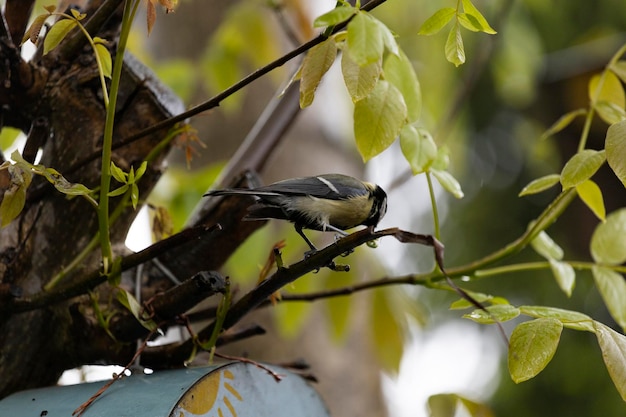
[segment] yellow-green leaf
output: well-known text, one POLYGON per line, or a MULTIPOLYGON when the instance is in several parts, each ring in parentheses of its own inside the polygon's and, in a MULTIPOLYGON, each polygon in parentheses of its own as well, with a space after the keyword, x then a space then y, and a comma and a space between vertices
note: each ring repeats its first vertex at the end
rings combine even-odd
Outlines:
POLYGON ((519 324, 512 332, 509 346, 508 361, 508 366, 511 377, 516 384, 525 381, 534 377, 544 369, 553 357, 558 345, 563 326, 559 320, 552 318, 541 318, 519 324))
POLYGON ((377 19, 370 16, 372 19, 378 26, 379 31, 384 45, 389 52, 394 55, 398 55, 400 52, 396 39, 394 35, 391 31, 384 23, 377 19))
POLYGON ((418 34, 427 36, 435 34, 439 32, 446 24, 452 20, 456 13, 456 9, 450 7, 446 7, 440 9, 436 12, 423 23, 418 32, 418 34))
POLYGON ((622 82, 626 83, 626 61, 624 60, 620 60, 610 66, 610 70, 621 79, 622 82))
POLYGON ((626 188, 626 122, 623 121, 609 126, 606 137, 605 142, 606 158, 609 165, 613 171, 626 188))
POLYGON ((599 151, 587 149, 574 155, 565 165, 561 173, 561 183, 564 189, 571 188, 591 178, 604 162, 606 159, 605 150, 599 151))
POLYGON ((613 382, 623 400, 626 401, 626 368, 624 365, 626 362, 626 337, 622 334, 620 334, 607 326, 599 322, 594 322, 596 331, 596 335, 602 354, 603 359, 613 382))
POLYGON ((574 119, 580 116, 583 116, 587 114, 587 110, 583 108, 581 109, 573 110, 563 115, 552 125, 542 134, 541 139, 545 139, 558 133, 571 124, 574 119))
POLYGON ((383 67, 384 75, 385 79, 393 84, 401 93, 407 106, 407 112, 409 123, 416 122, 420 117, 422 105, 422 99, 420 85, 413 66, 407 56, 400 50, 398 55, 389 55, 385 60, 383 67))
POLYGON ((27 170, 22 169, 19 165, 9 165, 7 169, 10 177, 10 186, 5 190, 2 201, 0 204, 0 227, 4 227, 13 221, 23 210, 25 202, 26 191, 32 180, 32 174, 27 170))
POLYGON ((603 100, 596 103, 595 108, 599 116, 607 123, 611 125, 622 121, 626 120, 626 110, 614 103, 607 101, 603 100))
POLYGON ((370 95, 356 103, 354 111, 354 130, 357 147, 364 161, 367 161, 383 151, 392 144, 406 121, 407 108, 402 95, 395 86, 384 80, 379 80, 370 95))
POLYGON ((459 182, 447 171, 436 169, 430 169, 432 173, 443 188, 450 193, 457 199, 463 198, 464 194, 462 190, 459 182))
POLYGON ((594 265, 592 271, 595 283, 613 319, 624 329, 626 329, 626 281, 622 275, 608 268, 594 265))
POLYGON ((336 7, 330 11, 316 18, 313 23, 313 27, 319 27, 334 26, 341 23, 345 22, 357 13, 357 9, 353 7, 346 7, 345 5, 343 6, 336 7))
POLYGON ((602 193, 597 184, 591 180, 587 180, 575 186, 576 190, 580 198, 601 221, 605 221, 605 208, 602 193))
POLYGON ((626 208, 622 208, 610 214, 604 223, 600 223, 596 228, 591 238, 590 249, 592 257, 598 263, 613 265, 619 265, 626 262, 626 208))
POLYGON ((573 267, 567 263, 558 261, 554 259, 548 259, 550 264, 551 269, 557 283, 563 292, 570 298, 575 286, 575 272, 573 267))
POLYGON ((476 309, 473 311, 462 316, 464 317, 481 324, 494 324, 496 321, 501 322, 511 320, 519 316, 520 312, 517 308, 509 304, 495 304, 497 305, 486 306, 487 311, 480 309, 476 309))
POLYGON ((66 36, 70 31, 76 27, 77 23, 75 20, 67 19, 63 19, 56 22, 50 29, 45 38, 44 43, 44 49, 43 54, 45 55, 57 46, 66 36))
POLYGON ((460 28, 460 26, 457 22, 451 29, 448 35, 447 40, 445 46, 445 55, 447 60, 451 63, 458 67, 465 62, 465 55, 463 41, 460 28))
MULTIPOLYGON (((595 108, 597 104, 604 101, 615 104, 619 108, 624 109, 626 102, 626 95, 619 79, 612 71, 605 71, 602 75, 598 74, 592 77, 589 83, 588 89, 589 97, 595 108), (600 82, 603 78, 603 83, 600 87, 600 82)), ((599 110, 599 114, 608 124, 612 121, 604 119, 603 115, 599 110)))
POLYGON ((466 14, 474 19, 470 19, 473 21, 472 25, 477 27, 481 31, 488 34, 496 34, 497 32, 492 28, 484 17, 471 1, 472 0, 462 0, 463 8, 466 14))
POLYGON ((541 192, 550 188, 559 183, 561 176, 558 174, 551 174, 536 179, 532 181, 522 189, 518 196, 522 196, 534 194, 541 192))
POLYGON ((418 129, 411 125, 405 125, 400 132, 400 144, 402 152, 409 164, 414 175, 416 175, 427 170, 437 156, 437 147, 431 135, 426 131, 422 129, 418 129))
POLYGON ((384 52, 384 42, 380 27, 375 20, 365 12, 359 12, 350 22, 347 27, 347 40, 348 52, 354 61, 363 66, 381 60, 384 52))
POLYGON ((378 289, 373 292, 373 300, 370 320, 374 345, 379 359, 385 369, 390 370, 397 370, 402 354, 404 342, 402 329, 398 322, 398 318, 394 314, 390 301, 385 290, 378 289))
POLYGON ((103 75, 106 77, 111 78, 112 68, 112 59, 109 51, 106 46, 101 43, 97 43, 95 46, 95 52, 98 56, 102 66, 103 75))
POLYGON ((304 60, 300 72, 300 106, 304 108, 310 105, 314 99, 315 92, 321 80, 324 75, 332 65, 335 60, 337 52, 337 47, 334 39, 332 37, 310 49, 304 60))
POLYGON ((382 72, 381 60, 362 66, 358 65, 349 54, 344 53, 341 60, 342 72, 345 84, 354 103, 368 96, 375 87, 382 72))
POLYGON ((151 331, 156 329, 157 327, 156 323, 152 319, 148 319, 143 317, 144 309, 139 303, 134 296, 127 291, 120 288, 117 292, 116 296, 118 301, 127 308, 140 323, 147 329, 151 331))
POLYGON ((466 13, 459 13, 457 16, 459 23, 465 28, 473 32, 477 32, 481 31, 481 27, 479 23, 475 17, 466 13))
POLYGON ((531 242, 531 246, 538 254, 547 259, 561 260, 565 254, 562 249, 545 231, 541 231, 531 242))
POLYGON ((594 332, 593 321, 589 316, 579 312, 552 307, 540 306, 520 306, 519 309, 522 314, 537 318, 551 318, 559 320, 565 327, 576 330, 594 332))

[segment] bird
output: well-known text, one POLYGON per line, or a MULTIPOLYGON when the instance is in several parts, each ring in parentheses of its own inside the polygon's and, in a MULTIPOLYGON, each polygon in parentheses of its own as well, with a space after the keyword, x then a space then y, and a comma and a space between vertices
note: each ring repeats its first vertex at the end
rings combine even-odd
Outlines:
POLYGON ((235 195, 256 197, 256 202, 248 208, 248 213, 243 220, 260 220, 277 219, 290 221, 294 224, 296 232, 302 237, 313 253, 318 250, 304 233, 303 228, 325 232, 333 231, 347 237, 346 230, 360 225, 376 227, 387 211, 387 195, 380 186, 341 174, 324 174, 316 176, 287 179, 256 188, 242 189, 237 188, 213 190, 205 194, 206 197, 235 195))

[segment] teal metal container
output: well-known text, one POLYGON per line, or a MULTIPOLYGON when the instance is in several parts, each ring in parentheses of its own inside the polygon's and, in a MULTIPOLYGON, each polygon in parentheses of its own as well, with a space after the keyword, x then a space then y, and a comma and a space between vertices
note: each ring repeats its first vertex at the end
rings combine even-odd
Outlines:
MULTIPOLYGON (((156 372, 150 375, 134 375, 117 380, 84 412, 83 417, 190 417, 196 416, 215 417, 282 417, 308 417, 329 416, 328 411, 315 390, 301 377, 282 368, 268 367, 282 378, 278 383, 266 370, 252 364, 236 362, 225 365, 156 372)), ((73 411, 97 392, 107 382, 98 382, 67 386, 59 386, 18 392, 0 401, 0 417, 71 417, 73 411)))

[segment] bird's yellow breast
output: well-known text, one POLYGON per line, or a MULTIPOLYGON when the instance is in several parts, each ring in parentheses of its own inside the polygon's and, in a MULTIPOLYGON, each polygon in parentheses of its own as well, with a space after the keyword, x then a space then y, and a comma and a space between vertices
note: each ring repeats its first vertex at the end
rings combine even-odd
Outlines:
POLYGON ((352 228, 361 224, 367 220, 371 211, 372 205, 372 199, 367 196, 360 196, 354 197, 344 200, 333 200, 323 199, 310 196, 295 200, 290 205, 290 209, 297 211, 304 214, 313 222, 317 223, 321 226, 326 225, 330 225, 343 230, 352 228))

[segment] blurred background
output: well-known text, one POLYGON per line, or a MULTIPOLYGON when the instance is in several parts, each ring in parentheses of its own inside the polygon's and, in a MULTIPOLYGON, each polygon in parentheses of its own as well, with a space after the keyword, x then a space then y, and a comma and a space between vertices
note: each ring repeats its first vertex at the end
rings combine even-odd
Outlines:
MULTIPOLYGON (((498 34, 463 32, 467 62, 458 69, 444 59, 445 30, 430 38, 416 35, 421 24, 440 7, 456 7, 456 1, 392 0, 372 12, 397 35, 399 44, 413 63, 422 86, 423 106, 421 124, 432 133, 437 145, 449 148, 450 170, 460 182, 466 196, 459 201, 436 187, 447 267, 463 264, 484 256, 517 238, 558 192, 557 188, 522 199, 517 194, 531 179, 560 171, 563 164, 576 150, 583 123, 576 122, 555 137, 540 141, 541 134, 563 114, 588 105, 587 84, 591 75, 601 70, 626 39, 626 3, 616 0, 577 2, 566 0, 475 0, 475 4, 498 34)), ((254 318, 269 328, 269 335, 230 347, 229 352, 275 362, 305 359, 320 382, 316 385, 334 416, 428 416, 426 401, 432 394, 455 393, 489 405, 496 416, 623 415, 625 407, 606 370, 593 334, 564 330, 556 357, 540 375, 516 386, 508 376, 505 347, 495 327, 479 325, 461 318, 462 312, 448 310, 455 293, 412 287, 394 287, 309 303, 282 303, 254 318)), ((149 38, 140 15, 129 48, 191 107, 213 96, 251 72, 315 36, 312 19, 335 6, 333 1, 279 0, 181 0, 174 15, 160 12, 149 38)), ((424 175, 413 178, 397 144, 364 165, 354 146, 351 103, 336 64, 323 82, 311 107, 301 111, 260 174, 266 183, 290 177, 339 172, 376 182, 389 192, 389 211, 380 227, 398 227, 418 233, 434 233, 431 207, 424 175)), ((167 171, 149 202, 169 209, 177 231, 272 100, 276 99, 298 66, 293 61, 224 101, 221 106, 190 120, 203 144, 182 144, 169 159, 167 171)), ((588 273, 578 272, 576 289, 569 299, 559 288, 549 271, 532 271, 458 283, 464 288, 505 297, 514 305, 545 305, 581 311, 608 325, 614 325, 588 273)), ((285 292, 311 292, 389 276, 426 272, 433 268, 432 249, 399 244, 386 239, 375 249, 362 247, 344 261, 352 266, 351 273, 322 272, 301 278, 285 292)), ((285 262, 298 261, 306 248, 291 226, 272 222, 254 235, 232 258, 223 271, 244 290, 254 284, 273 244, 286 238, 285 262)), ((564 248, 566 260, 590 260, 588 242, 598 219, 577 200, 548 232, 564 248)), ((608 214, 625 204, 626 192, 606 166, 594 178, 603 191, 608 214)), ((128 243, 135 250, 150 243, 149 212, 142 213, 128 243)), ((589 148, 602 148, 607 125, 596 120, 590 133, 589 148)), ((506 262, 541 259, 529 249, 506 262)), ((312 232, 315 241, 322 244, 333 238, 312 232)), ((515 324, 504 324, 509 333, 515 324)))

